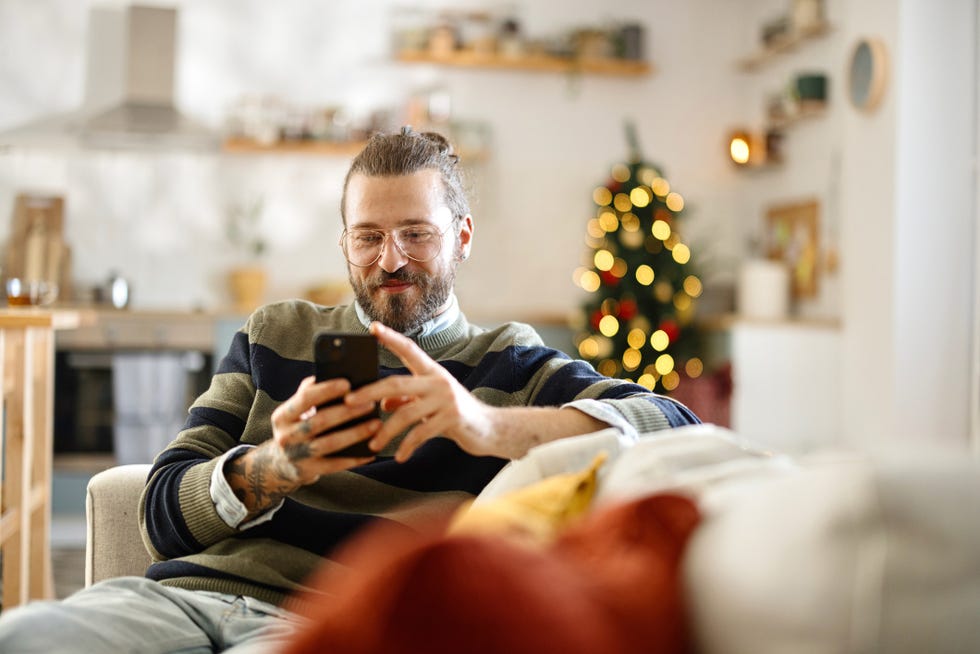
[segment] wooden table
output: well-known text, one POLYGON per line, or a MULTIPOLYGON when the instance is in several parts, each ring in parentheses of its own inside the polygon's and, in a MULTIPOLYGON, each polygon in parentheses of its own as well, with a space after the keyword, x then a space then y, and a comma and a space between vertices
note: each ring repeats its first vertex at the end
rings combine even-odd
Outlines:
POLYGON ((2 555, 3 610, 34 599, 53 598, 53 588, 50 551, 51 479, 53 448, 54 329, 74 328, 80 322, 78 313, 32 309, 0 309, 0 375, 2 379, 3 426, 0 435, 0 551, 2 555))

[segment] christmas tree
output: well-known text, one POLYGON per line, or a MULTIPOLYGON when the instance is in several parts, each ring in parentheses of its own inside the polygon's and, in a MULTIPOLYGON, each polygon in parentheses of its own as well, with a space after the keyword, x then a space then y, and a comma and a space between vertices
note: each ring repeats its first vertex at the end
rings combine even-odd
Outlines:
POLYGON ((631 154, 628 162, 612 166, 610 179, 593 191, 594 214, 587 224, 587 256, 583 266, 575 272, 575 282, 589 293, 583 308, 582 332, 575 338, 580 355, 606 376, 630 379, 652 390, 672 391, 680 385, 684 377, 695 378, 703 373, 703 364, 699 356, 702 338, 693 321, 696 301, 702 292, 702 282, 696 273, 689 245, 684 242, 679 226, 685 203, 683 197, 672 189, 661 167, 642 160, 634 130, 626 125, 631 154))

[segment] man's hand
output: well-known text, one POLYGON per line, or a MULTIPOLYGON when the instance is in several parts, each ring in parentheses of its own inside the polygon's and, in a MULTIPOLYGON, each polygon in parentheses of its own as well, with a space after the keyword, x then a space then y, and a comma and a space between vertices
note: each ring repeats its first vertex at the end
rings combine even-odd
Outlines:
POLYGON ((395 459, 403 463, 424 442, 434 437, 442 435, 454 440, 463 450, 476 455, 498 454, 499 444, 494 442, 494 425, 497 409, 478 400, 443 367, 433 360, 410 339, 375 321, 370 328, 381 344, 397 356, 410 371, 411 375, 393 375, 363 387, 347 395, 344 401, 351 405, 378 402, 383 410, 391 413, 369 444, 374 451, 380 451, 394 438, 405 430, 409 430, 396 452, 395 459))
POLYGON ((253 517, 274 506, 284 497, 302 486, 316 482, 320 476, 366 463, 374 458, 347 458, 326 456, 371 436, 382 426, 379 420, 373 419, 349 428, 326 434, 334 427, 371 412, 374 403, 340 403, 318 410, 317 406, 342 397, 351 389, 347 380, 338 379, 315 383, 312 376, 302 381, 296 393, 272 413, 273 438, 227 462, 224 472, 231 488, 253 517))

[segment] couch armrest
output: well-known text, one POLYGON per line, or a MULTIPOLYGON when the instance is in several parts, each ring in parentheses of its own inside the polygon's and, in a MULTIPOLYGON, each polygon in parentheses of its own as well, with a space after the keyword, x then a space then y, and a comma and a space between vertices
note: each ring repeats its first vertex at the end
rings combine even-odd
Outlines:
POLYGON ((87 488, 86 507, 87 532, 85 560, 85 582, 87 586, 107 578, 130 575, 142 576, 151 561, 140 534, 138 519, 139 498, 146 481, 151 465, 147 464, 134 464, 114 467, 92 476, 87 488))

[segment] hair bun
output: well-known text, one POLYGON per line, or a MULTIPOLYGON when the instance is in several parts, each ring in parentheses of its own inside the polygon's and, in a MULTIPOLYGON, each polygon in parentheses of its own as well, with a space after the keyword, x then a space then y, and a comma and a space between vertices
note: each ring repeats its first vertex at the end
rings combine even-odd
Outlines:
POLYGON ((436 132, 427 131, 420 133, 420 136, 436 145, 441 153, 451 155, 453 149, 451 144, 445 136, 436 132))

